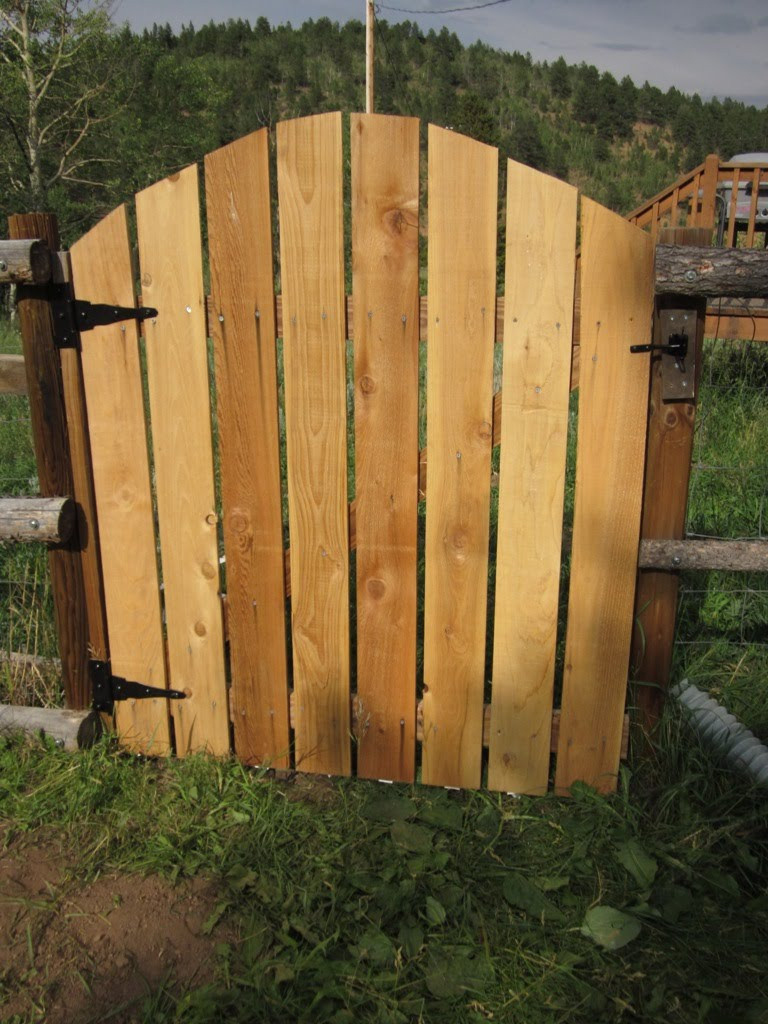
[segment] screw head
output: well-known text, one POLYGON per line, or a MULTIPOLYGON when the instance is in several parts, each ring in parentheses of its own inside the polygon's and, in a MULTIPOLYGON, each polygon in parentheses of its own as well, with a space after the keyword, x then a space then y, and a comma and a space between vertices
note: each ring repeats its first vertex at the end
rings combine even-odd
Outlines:
POLYGON ((688 282, 692 282, 696 280, 698 276, 697 272, 693 269, 689 269, 685 274, 685 278, 688 282))
POLYGON ((0 272, 5 272, 7 269, 7 265, 6 261, 2 260, 0 260, 0 272))
POLYGON ((40 521, 32 517, 29 522, 30 529, 37 530, 40 528, 40 521))

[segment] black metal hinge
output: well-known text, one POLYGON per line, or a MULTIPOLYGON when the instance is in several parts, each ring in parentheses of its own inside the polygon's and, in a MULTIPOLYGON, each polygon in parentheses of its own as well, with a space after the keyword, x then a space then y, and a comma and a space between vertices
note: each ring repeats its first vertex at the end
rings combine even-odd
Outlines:
POLYGON ((133 319, 139 322, 158 316, 157 309, 146 307, 122 307, 106 304, 91 303, 85 300, 64 299, 51 301, 51 307, 54 325, 54 341, 58 348, 76 348, 78 334, 100 326, 105 326, 133 319))
POLYGON ((127 680, 122 677, 113 675, 109 661, 93 659, 89 662, 93 696, 93 706, 95 710, 111 714, 114 709, 114 702, 123 700, 160 698, 167 699, 185 699, 187 695, 182 691, 155 687, 127 680))

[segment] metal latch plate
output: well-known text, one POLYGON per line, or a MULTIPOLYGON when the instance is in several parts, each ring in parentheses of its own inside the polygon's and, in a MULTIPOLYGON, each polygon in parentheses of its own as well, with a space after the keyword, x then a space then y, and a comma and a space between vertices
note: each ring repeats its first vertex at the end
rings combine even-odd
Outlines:
POLYGON ((688 309, 664 309, 659 312, 661 341, 664 346, 669 345, 673 336, 685 334, 688 338, 688 347, 686 357, 682 359, 675 355, 665 352, 661 353, 662 400, 666 402, 677 402, 682 401, 691 402, 695 401, 695 381, 696 331, 697 319, 695 311, 688 309))

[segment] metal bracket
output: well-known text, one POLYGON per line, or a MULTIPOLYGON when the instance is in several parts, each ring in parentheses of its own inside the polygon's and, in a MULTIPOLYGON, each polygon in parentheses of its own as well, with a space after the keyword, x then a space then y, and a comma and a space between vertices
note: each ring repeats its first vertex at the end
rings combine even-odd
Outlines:
POLYGON ((65 299, 51 301, 51 307, 54 324, 54 341, 58 348, 77 348, 78 334, 100 326, 105 326, 133 319, 139 322, 158 316, 158 310, 146 307, 120 307, 112 305, 91 303, 84 300, 65 299))
POLYGON ((156 698, 171 699, 185 699, 187 695, 182 691, 155 687, 127 680, 122 677, 112 675, 110 662, 92 658, 89 663, 92 686, 94 709, 101 712, 112 713, 114 709, 114 702, 131 699, 135 700, 156 698))
POLYGON ((695 398, 695 344, 689 347, 689 336, 696 331, 696 312, 689 309, 664 309, 659 311, 659 323, 661 344, 635 345, 629 347, 631 352, 661 352, 662 400, 666 402, 680 401, 693 402, 695 398))

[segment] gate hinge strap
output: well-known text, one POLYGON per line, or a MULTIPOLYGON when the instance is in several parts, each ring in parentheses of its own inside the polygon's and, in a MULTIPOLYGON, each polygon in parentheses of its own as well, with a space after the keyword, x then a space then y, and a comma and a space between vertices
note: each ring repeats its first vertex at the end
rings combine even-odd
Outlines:
POLYGON ((167 699, 184 699, 187 695, 182 691, 155 687, 132 681, 112 674, 110 662, 91 658, 89 664, 93 695, 93 706, 96 710, 111 713, 114 708, 114 702, 119 700, 160 698, 167 699))
POLYGON ((101 326, 106 326, 132 319, 139 322, 159 316, 157 309, 146 307, 121 307, 109 304, 92 303, 85 300, 65 299, 51 302, 54 325, 54 341, 59 348, 71 348, 77 346, 77 334, 101 326))

